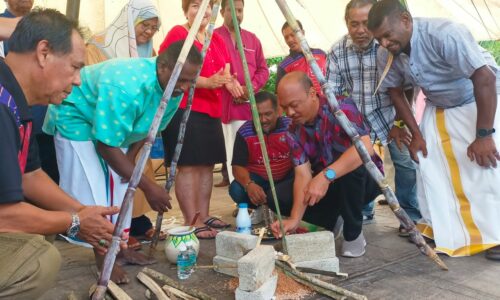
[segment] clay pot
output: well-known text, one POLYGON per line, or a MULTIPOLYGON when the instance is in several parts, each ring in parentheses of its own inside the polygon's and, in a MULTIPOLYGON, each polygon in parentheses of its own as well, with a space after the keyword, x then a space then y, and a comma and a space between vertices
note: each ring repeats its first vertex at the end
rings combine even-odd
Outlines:
POLYGON ((165 245, 165 253, 168 261, 174 264, 177 262, 177 257, 179 253, 179 247, 182 243, 186 246, 191 245, 194 249, 198 256, 199 248, 199 241, 194 233, 195 228, 188 226, 180 226, 167 230, 168 236, 165 245))

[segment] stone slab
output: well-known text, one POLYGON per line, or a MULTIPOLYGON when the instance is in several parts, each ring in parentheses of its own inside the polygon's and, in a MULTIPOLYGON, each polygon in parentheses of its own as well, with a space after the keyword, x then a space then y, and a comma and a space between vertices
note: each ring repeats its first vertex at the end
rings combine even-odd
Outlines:
POLYGON ((275 249, 271 246, 262 245, 252 250, 240 259, 238 261, 239 288, 244 291, 255 291, 271 277, 275 268, 275 249))
POLYGON ((294 263, 306 261, 336 258, 334 234, 330 231, 320 231, 318 232, 314 232, 302 234, 296 234, 287 236, 288 253, 294 263))
POLYGON ((216 234, 216 255, 232 259, 237 260, 244 256, 244 255, 255 247, 258 238, 256 236, 252 235, 243 234, 230 231, 224 231, 216 234))
POLYGON ((257 290, 252 292, 244 291, 239 288, 236 289, 235 294, 235 300, 268 300, 272 299, 276 291, 278 275, 275 275, 270 278, 257 290))
POLYGON ((339 272, 339 261, 337 257, 333 258, 332 258, 317 260, 307 261, 296 263, 296 266, 299 267, 310 268, 318 270, 333 272, 339 272))
POLYGON ((238 277, 238 262, 239 261, 228 258, 220 256, 215 256, 213 259, 214 271, 234 277, 238 277))

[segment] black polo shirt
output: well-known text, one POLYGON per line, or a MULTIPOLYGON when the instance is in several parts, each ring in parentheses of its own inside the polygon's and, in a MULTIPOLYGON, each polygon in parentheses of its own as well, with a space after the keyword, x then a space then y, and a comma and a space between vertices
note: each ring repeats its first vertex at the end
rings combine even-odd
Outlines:
MULTIPOLYGON (((19 202, 23 200, 22 183, 22 174, 18 158, 18 154, 22 149, 24 143, 21 140, 18 124, 16 121, 16 116, 6 104, 0 101, 0 204, 19 202)), ((0 59, 0 97, 9 93, 12 97, 17 107, 17 113, 20 123, 26 128, 32 119, 26 99, 22 90, 9 67, 5 63, 3 59, 0 59)), ((40 168, 40 163, 37 143, 36 145, 35 134, 32 133, 30 137, 27 155, 25 174, 40 168)))

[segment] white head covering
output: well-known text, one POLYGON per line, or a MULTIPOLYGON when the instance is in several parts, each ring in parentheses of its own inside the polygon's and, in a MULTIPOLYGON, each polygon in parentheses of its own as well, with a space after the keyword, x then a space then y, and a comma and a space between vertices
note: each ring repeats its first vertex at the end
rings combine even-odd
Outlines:
POLYGON ((90 39, 89 43, 93 44, 102 50, 105 55, 109 58, 146 57, 152 56, 153 46, 152 40, 138 47, 135 35, 135 26, 141 22, 156 17, 159 19, 159 14, 153 3, 149 0, 131 0, 123 8, 120 13, 104 31, 95 35, 90 39))

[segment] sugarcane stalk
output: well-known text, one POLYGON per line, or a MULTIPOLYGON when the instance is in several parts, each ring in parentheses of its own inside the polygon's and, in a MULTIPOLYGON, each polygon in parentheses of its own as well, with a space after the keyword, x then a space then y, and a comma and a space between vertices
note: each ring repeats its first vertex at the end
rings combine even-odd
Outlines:
POLYGON ((134 195, 142 174, 153 144, 169 100, 171 97, 177 81, 193 43, 197 32, 210 0, 203 0, 192 27, 185 41, 168 83, 162 96, 160 104, 156 112, 147 136, 146 141, 140 152, 140 156, 135 166, 116 222, 111 244, 105 257, 101 273, 98 281, 98 285, 92 299, 96 300, 100 300, 104 298, 115 260, 120 248, 121 237, 125 229, 127 219, 131 218, 133 201, 134 195))
POLYGON ((444 270, 448 270, 447 266, 443 262, 436 253, 426 242, 405 210, 401 208, 397 199, 394 193, 386 181, 383 175, 373 162, 357 131, 346 116, 343 111, 339 109, 339 104, 331 87, 326 80, 311 52, 310 48, 292 13, 285 0, 276 0, 276 2, 291 27, 300 41, 303 53, 316 77, 321 84, 324 94, 328 97, 328 102, 335 116, 343 129, 350 137, 354 146, 361 158, 364 165, 381 189, 391 209, 405 229, 409 231, 410 238, 421 252, 426 255, 444 270))
MULTIPOLYGON (((201 66, 196 76, 196 78, 191 85, 189 90, 187 104, 181 120, 176 146, 175 148, 165 186, 165 188, 169 193, 174 183, 178 161, 182 150, 187 123, 191 111, 195 88, 197 79, 200 75, 201 71, 201 66)), ((216 0, 213 4, 211 17, 207 29, 203 47, 201 53, 202 61, 204 61, 208 47, 209 47, 219 12, 219 7, 222 0, 216 0)), ((163 212, 158 212, 154 234, 151 242, 148 256, 152 257, 156 248, 161 230, 161 227, 163 219, 163 212)))
POLYGON ((294 280, 311 288, 317 292, 330 297, 334 299, 348 299, 361 300, 365 300, 368 298, 366 296, 355 293, 340 287, 320 280, 305 274, 291 267, 286 263, 279 260, 275 260, 275 265, 284 272, 287 276, 292 278, 294 280))
POLYGON ((157 280, 161 281, 165 284, 186 293, 196 298, 198 298, 202 300, 214 300, 216 299, 196 289, 192 288, 188 288, 180 284, 176 281, 172 279, 164 274, 152 269, 146 267, 146 268, 142 269, 141 273, 142 272, 157 280))
POLYGON ((256 104, 253 87, 244 50, 240 32, 240 28, 236 17, 236 13, 234 4, 234 0, 230 0, 229 2, 231 10, 233 25, 235 33, 235 37, 237 44, 244 71, 245 79, 245 84, 248 91, 253 122, 258 138, 264 161, 264 164, 269 181, 270 186, 278 220, 282 237, 283 249, 283 253, 288 253, 288 249, 286 239, 286 233, 284 229, 280 208, 277 197, 276 191, 269 160, 266 144, 264 138, 256 104))

